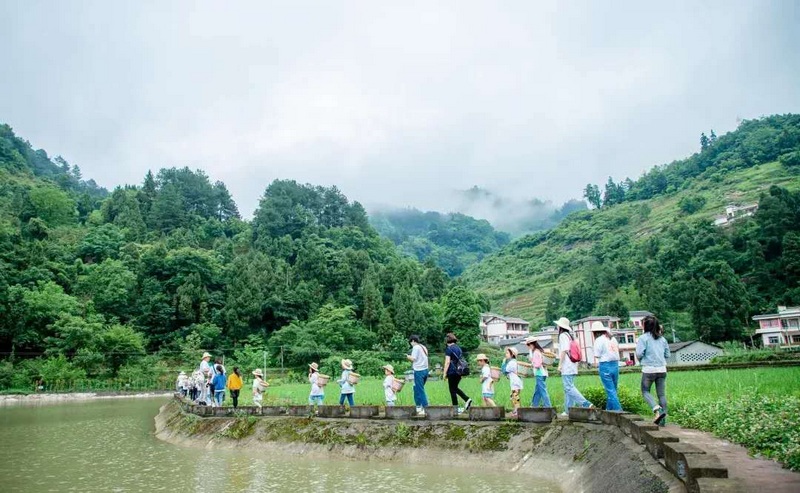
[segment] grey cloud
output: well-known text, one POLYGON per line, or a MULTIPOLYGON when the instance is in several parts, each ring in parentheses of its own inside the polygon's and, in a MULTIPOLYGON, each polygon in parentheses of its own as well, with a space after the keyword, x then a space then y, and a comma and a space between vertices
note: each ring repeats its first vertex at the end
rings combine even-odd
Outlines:
POLYGON ((450 191, 478 185, 522 200, 537 197, 559 203, 578 195, 587 182, 604 183, 608 176, 635 177, 650 166, 680 158, 696 150, 699 133, 714 127, 718 134, 735 128, 738 118, 800 111, 799 6, 794 1, 676 2, 656 6, 642 2, 445 2, 409 2, 398 5, 370 2, 237 2, 224 6, 210 2, 24 2, 0 1, 0 15, 5 21, 0 41, 7 49, 0 86, 0 117, 35 145, 62 155, 104 186, 139 182, 147 169, 174 165, 204 168, 213 179, 225 180, 244 214, 251 214, 267 182, 281 177, 340 187, 348 196, 368 204, 386 203, 447 211, 463 207, 450 191))

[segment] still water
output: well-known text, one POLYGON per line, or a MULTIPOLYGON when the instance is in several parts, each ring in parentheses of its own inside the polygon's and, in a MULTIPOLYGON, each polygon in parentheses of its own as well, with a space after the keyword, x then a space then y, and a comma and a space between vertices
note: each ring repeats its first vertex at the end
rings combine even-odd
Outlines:
POLYGON ((159 491, 182 492, 366 492, 481 491, 486 492, 519 491, 547 493, 558 491, 555 487, 539 480, 513 473, 493 473, 489 465, 482 471, 459 469, 446 470, 431 467, 348 461, 314 461, 296 457, 280 457, 239 450, 207 450, 171 445, 155 438, 153 419, 166 398, 101 400, 41 406, 20 406, 0 408, 0 490, 10 492, 80 491, 115 492, 159 491))

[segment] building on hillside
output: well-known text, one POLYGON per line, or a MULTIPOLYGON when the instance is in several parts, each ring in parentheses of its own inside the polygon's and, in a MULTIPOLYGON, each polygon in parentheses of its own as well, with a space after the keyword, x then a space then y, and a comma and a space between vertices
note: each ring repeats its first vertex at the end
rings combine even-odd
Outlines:
POLYGON ((518 338, 524 338, 528 336, 530 332, 530 323, 520 318, 512 317, 506 317, 501 315, 490 313, 485 313, 481 315, 480 327, 482 339, 487 342, 495 344, 499 344, 499 341, 518 338))
POLYGON ((724 215, 715 216, 714 225, 719 226, 726 226, 737 220, 754 215, 758 208, 758 203, 748 204, 740 206, 738 205, 730 205, 726 206, 724 215))
POLYGON ((774 347, 800 345, 800 307, 777 306, 777 313, 752 316, 752 320, 759 322, 759 327, 754 334, 761 336, 764 347, 774 347))
POLYGON ((688 341, 669 344, 670 356, 667 362, 668 365, 681 365, 704 364, 709 363, 713 357, 723 354, 724 351, 720 347, 699 341, 688 341))
POLYGON ((641 330, 642 326, 642 321, 645 317, 650 316, 654 316, 654 314, 648 311, 629 311, 629 318, 631 326, 641 330))

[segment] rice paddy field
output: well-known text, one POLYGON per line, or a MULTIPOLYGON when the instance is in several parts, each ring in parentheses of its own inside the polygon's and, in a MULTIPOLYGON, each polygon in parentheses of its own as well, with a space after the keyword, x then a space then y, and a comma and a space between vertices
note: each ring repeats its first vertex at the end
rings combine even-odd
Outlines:
MULTIPOLYGON (((800 367, 783 367, 701 371, 688 371, 667 373, 667 396, 669 404, 669 420, 687 427, 704 430, 748 447, 752 454, 775 458, 791 469, 800 470, 800 367)), ((303 383, 286 383, 275 381, 267 391, 263 405, 307 404, 310 385, 303 383)), ((649 416, 649 412, 639 392, 640 373, 620 374, 620 399, 625 410, 649 416)), ((363 378, 356 388, 355 405, 381 405, 385 402, 381 376, 363 378)), ((598 375, 581 375, 576 380, 576 387, 598 407, 604 406, 605 398, 598 375)), ((450 405, 450 399, 446 381, 430 379, 425 387, 431 405, 450 405)), ((560 378, 556 375, 548 378, 547 385, 553 406, 563 411, 563 395, 560 378)), ((480 406, 480 384, 477 377, 470 376, 462 380, 461 388, 480 406)), ((510 407, 508 380, 504 378, 495 384, 495 402, 501 406, 510 407)), ((396 405, 413 405, 413 384, 409 381, 398 395, 396 405)), ((333 380, 325 389, 325 404, 338 404, 339 388, 333 380)), ((521 400, 524 406, 530 405, 535 382, 527 377, 521 400)), ((240 401, 242 405, 252 404, 251 390, 246 382, 240 401)))

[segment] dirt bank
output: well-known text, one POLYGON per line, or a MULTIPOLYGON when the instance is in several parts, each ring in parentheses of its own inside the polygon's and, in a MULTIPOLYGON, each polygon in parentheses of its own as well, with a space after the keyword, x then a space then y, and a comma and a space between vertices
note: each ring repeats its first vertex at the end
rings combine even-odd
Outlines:
POLYGON ((156 420, 156 434, 158 438, 178 445, 211 448, 237 448, 326 459, 333 457, 369 461, 395 461, 416 464, 485 468, 489 462, 492 468, 547 479, 560 485, 564 491, 585 492, 605 491, 670 492, 686 491, 680 483, 615 427, 576 424, 567 422, 548 425, 527 425, 513 422, 499 423, 364 420, 279 417, 202 418, 182 412, 180 405, 173 401, 163 406, 156 420))
POLYGON ((55 404, 72 401, 81 401, 97 399, 140 398, 165 397, 174 395, 172 391, 159 391, 155 392, 99 392, 95 393, 91 392, 81 393, 46 393, 23 395, 4 395, 0 396, 0 406, 8 405, 29 404, 55 404))

